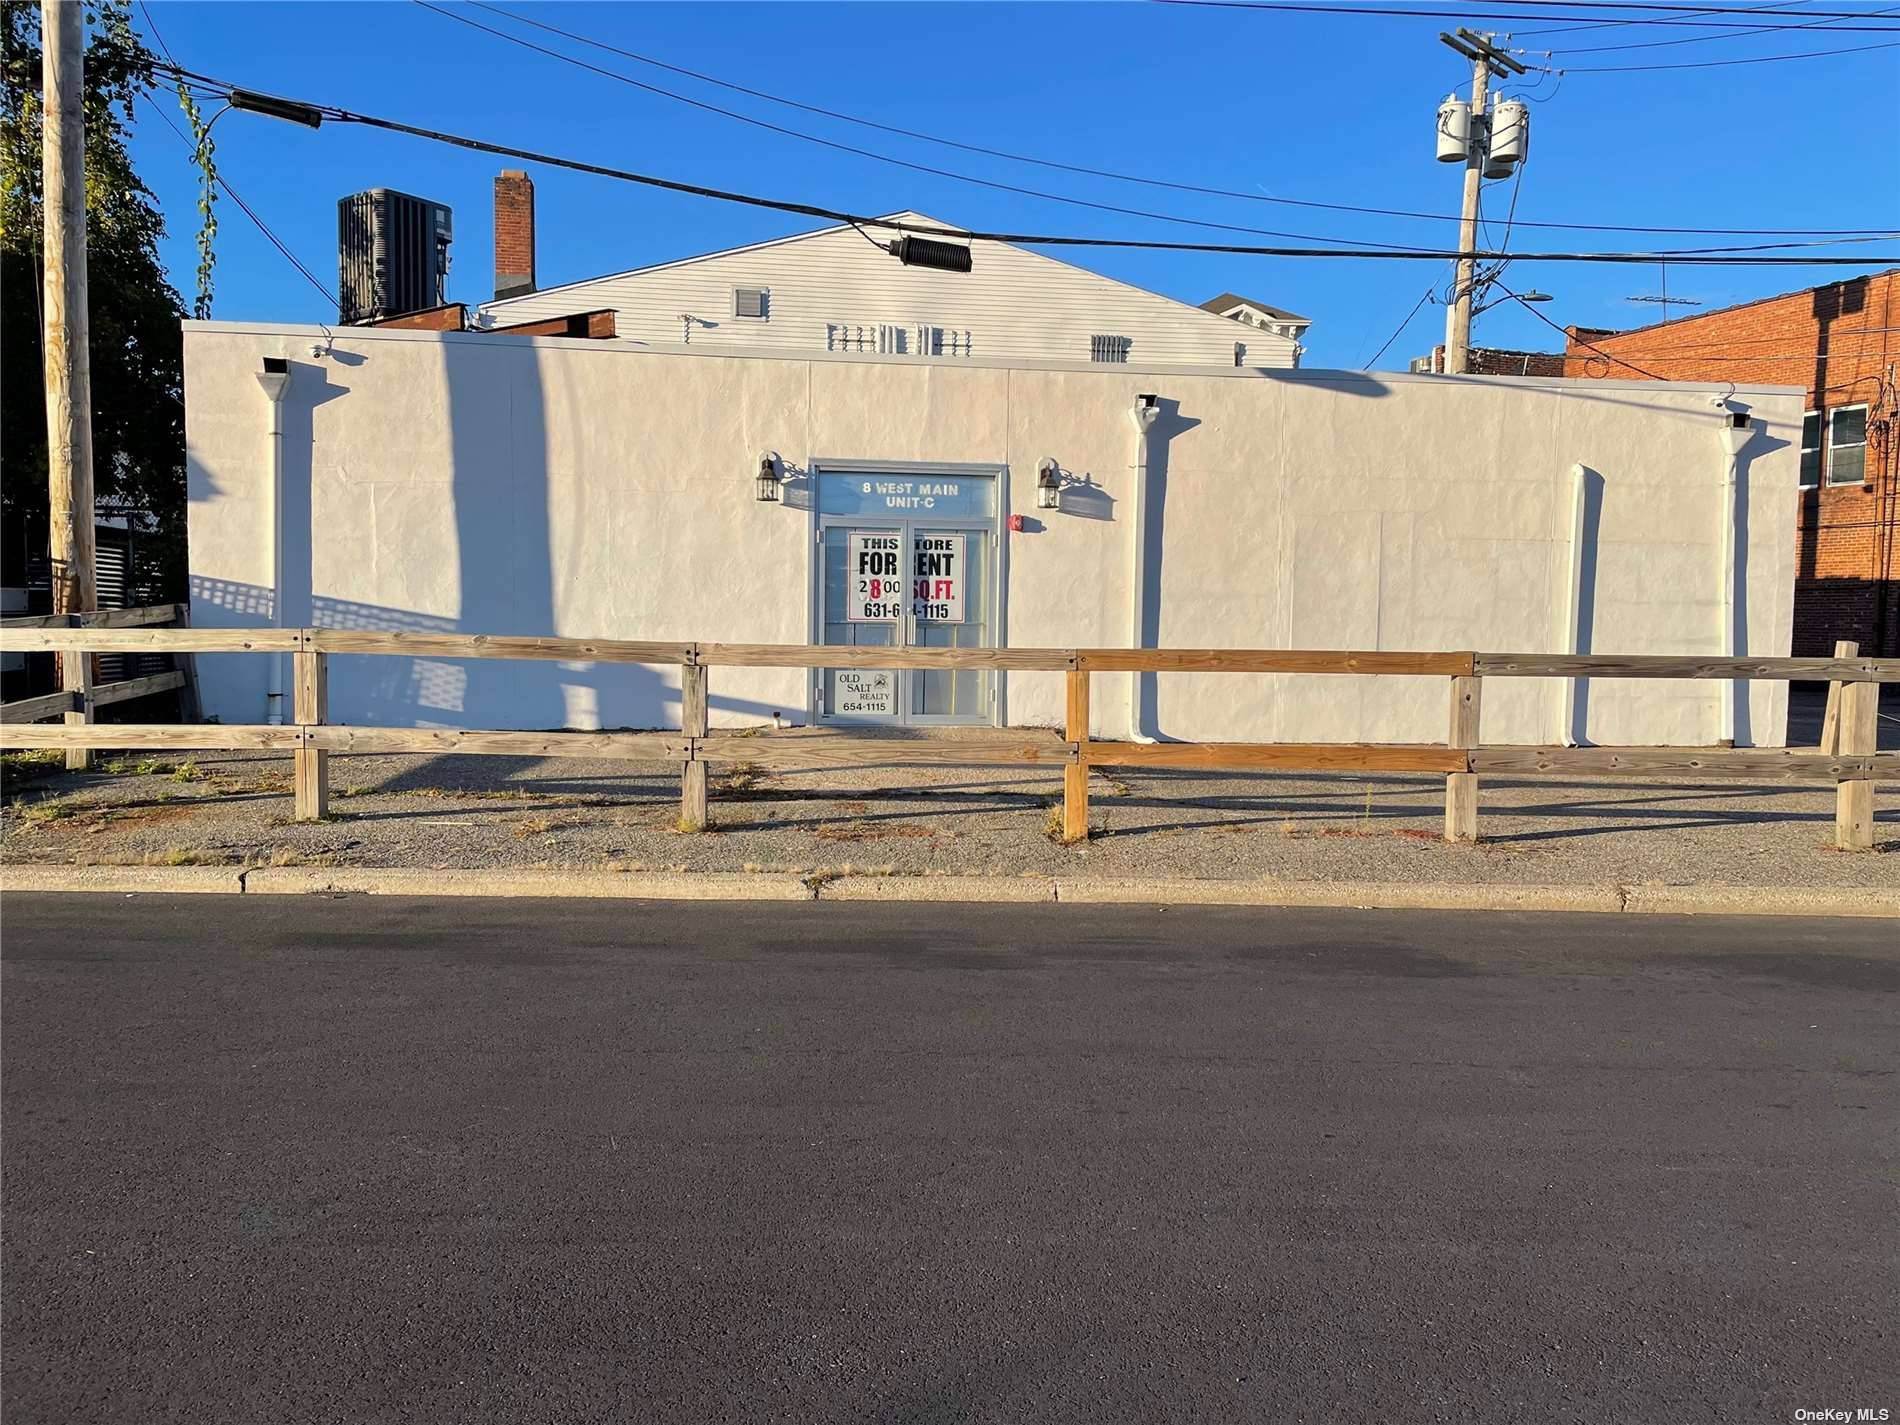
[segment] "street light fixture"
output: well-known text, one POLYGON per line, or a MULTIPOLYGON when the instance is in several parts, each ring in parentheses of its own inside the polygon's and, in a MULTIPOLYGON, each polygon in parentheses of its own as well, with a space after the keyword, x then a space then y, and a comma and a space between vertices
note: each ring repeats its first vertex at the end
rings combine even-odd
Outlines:
POLYGON ((1472 312, 1473 317, 1508 301, 1516 301, 1524 303, 1544 303, 1554 300, 1553 295, 1532 289, 1520 294, 1508 294, 1497 298, 1492 301, 1474 306, 1472 312))

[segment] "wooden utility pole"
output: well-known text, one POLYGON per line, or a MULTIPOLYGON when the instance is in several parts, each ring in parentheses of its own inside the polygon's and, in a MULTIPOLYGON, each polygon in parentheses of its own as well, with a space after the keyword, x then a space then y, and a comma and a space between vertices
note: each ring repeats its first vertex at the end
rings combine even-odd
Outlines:
MULTIPOLYGON (((53 607, 55 613, 87 613, 97 609, 86 246, 83 80, 84 16, 80 0, 42 0, 43 103, 43 348, 49 490, 49 546, 53 607)), ((61 654, 61 687, 82 694, 90 680, 86 654, 61 654)), ((89 753, 69 751, 68 767, 89 765, 89 753)))
POLYGON ((1467 371, 1473 308, 1479 282, 1475 257, 1470 256, 1477 248, 1480 191, 1489 157, 1491 111, 1489 87, 1492 76, 1502 79, 1527 72, 1524 66, 1492 43, 1494 36, 1460 28, 1455 36, 1441 33, 1441 41, 1472 62, 1472 77, 1459 232, 1459 257, 1447 312, 1444 369, 1448 374, 1463 374, 1467 371))

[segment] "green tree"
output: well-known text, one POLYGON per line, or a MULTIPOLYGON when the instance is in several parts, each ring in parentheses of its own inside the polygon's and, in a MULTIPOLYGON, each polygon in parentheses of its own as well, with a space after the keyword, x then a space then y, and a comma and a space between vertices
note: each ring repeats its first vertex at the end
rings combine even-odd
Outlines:
MULTIPOLYGON (((85 59, 87 232, 95 493, 102 513, 125 511, 138 521, 152 566, 140 571, 157 600, 184 598, 186 498, 182 371, 182 301, 165 274, 156 246, 166 230, 156 199, 134 169, 126 144, 135 104, 152 86, 152 58, 131 26, 124 0, 88 3, 89 35, 85 59)), ((6 583, 24 581, 18 562, 46 550, 48 503, 44 393, 40 327, 42 266, 41 71, 38 5, 26 0, 0 0, 0 69, 5 79, 0 121, 0 351, 5 373, 0 387, 0 506, 6 583)))

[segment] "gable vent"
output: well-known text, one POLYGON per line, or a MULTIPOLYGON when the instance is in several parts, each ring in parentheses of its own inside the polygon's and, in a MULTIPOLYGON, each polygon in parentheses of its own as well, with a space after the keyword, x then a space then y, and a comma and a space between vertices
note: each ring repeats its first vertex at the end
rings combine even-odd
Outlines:
POLYGON ((1091 361, 1103 363, 1124 363, 1128 362, 1132 341, 1129 337, 1112 335, 1092 335, 1091 340, 1091 361))
POLYGON ((733 315, 739 318, 766 319, 768 315, 769 299, 769 290, 761 287, 734 287, 733 292, 733 315))

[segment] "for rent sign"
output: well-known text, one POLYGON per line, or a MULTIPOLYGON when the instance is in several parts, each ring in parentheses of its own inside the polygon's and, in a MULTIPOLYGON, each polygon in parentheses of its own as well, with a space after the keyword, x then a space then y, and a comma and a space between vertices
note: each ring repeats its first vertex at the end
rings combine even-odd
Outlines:
POLYGON ((962 535, 919 535, 914 536, 913 611, 918 620, 939 623, 961 623, 965 620, 966 537, 962 535))
POLYGON ((847 621, 855 623, 895 623, 902 617, 905 593, 901 551, 903 537, 896 533, 853 532, 849 536, 847 554, 847 621))

